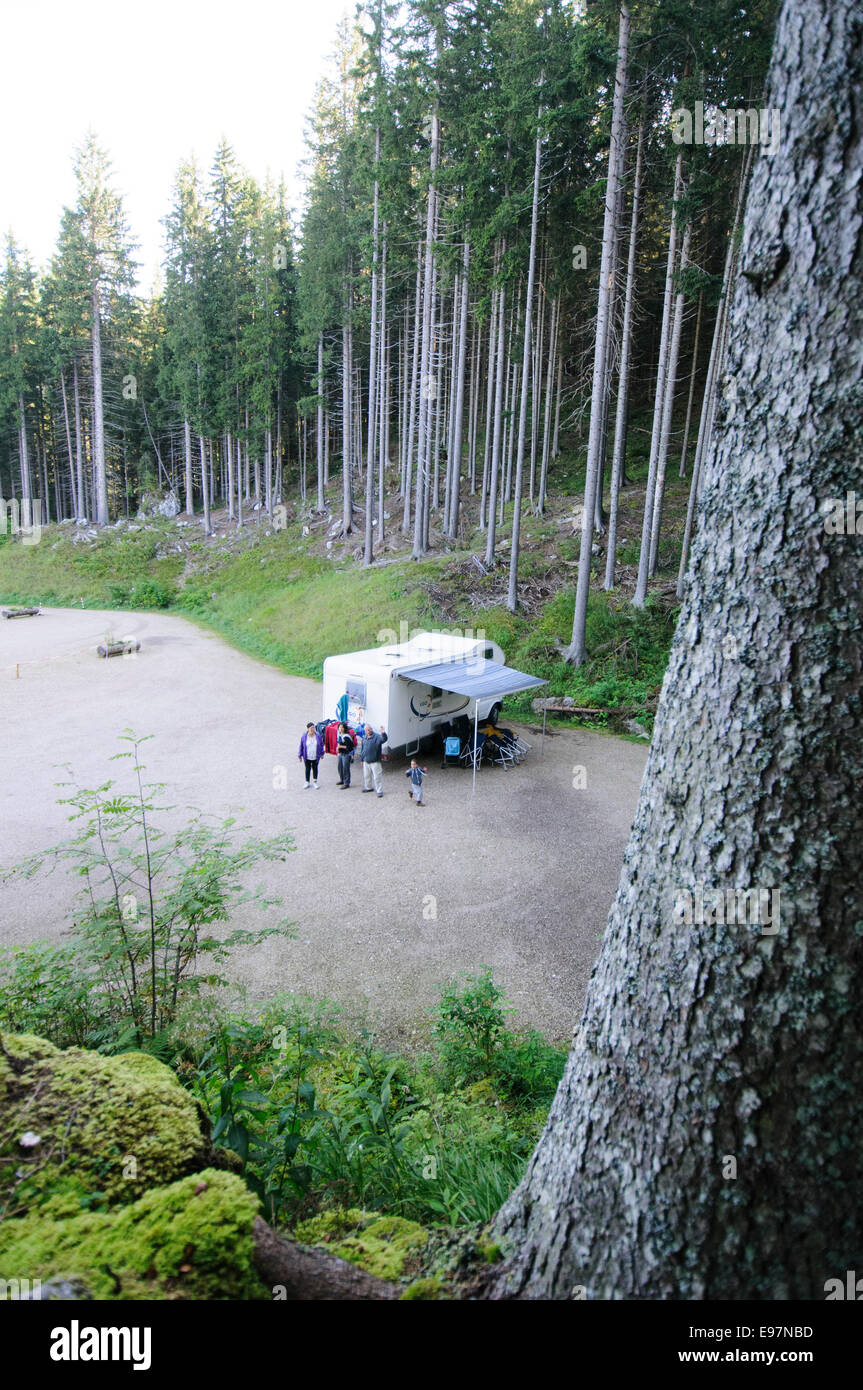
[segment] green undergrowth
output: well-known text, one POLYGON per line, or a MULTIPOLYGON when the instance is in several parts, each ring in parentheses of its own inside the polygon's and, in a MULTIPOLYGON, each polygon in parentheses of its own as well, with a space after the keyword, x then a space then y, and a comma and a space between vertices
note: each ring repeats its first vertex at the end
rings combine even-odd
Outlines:
MULTIPOLYGON (((565 497, 551 502, 546 517, 525 514, 519 572, 525 602, 515 615, 506 609, 507 555, 501 549, 499 563, 484 576, 471 558, 482 553, 484 538, 477 530, 469 534, 466 548, 412 562, 408 549, 366 570, 355 556, 323 549, 326 528, 304 538, 302 516, 294 516, 285 530, 267 534, 256 526, 206 542, 196 522, 182 527, 165 519, 106 528, 94 539, 74 543, 69 526, 47 527, 38 545, 0 544, 0 594, 5 602, 108 608, 169 609, 213 630, 244 651, 291 674, 320 679, 324 657, 335 652, 360 649, 425 629, 483 632, 503 647, 508 663, 549 680, 544 695, 565 697, 595 713, 579 714, 576 721, 621 732, 633 717, 650 730, 673 631, 677 608, 654 592, 640 611, 631 606, 627 585, 607 594, 601 588, 604 555, 599 553, 588 608, 586 664, 576 672, 562 657, 571 637, 578 538, 561 527, 561 500, 567 509, 583 482, 583 460, 570 456, 557 462, 565 497)), ((676 568, 687 484, 670 476, 660 570, 668 577, 676 568)), ((620 564, 633 566, 638 560, 638 528, 626 523, 621 526, 620 564)), ((504 708, 512 719, 531 720, 531 694, 512 697, 504 708)), ((637 436, 628 459, 630 482, 639 487, 645 463, 637 436)), ((509 530, 508 518, 499 534, 504 543, 509 530)))

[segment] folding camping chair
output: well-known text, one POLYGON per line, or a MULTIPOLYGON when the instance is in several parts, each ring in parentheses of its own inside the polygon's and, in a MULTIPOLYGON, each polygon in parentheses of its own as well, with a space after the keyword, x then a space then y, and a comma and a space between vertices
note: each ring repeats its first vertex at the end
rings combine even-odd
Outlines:
POLYGON ((485 746, 484 750, 486 758, 494 764, 508 768, 520 760, 511 744, 502 734, 500 730, 495 730, 494 732, 485 736, 485 746))
POLYGON ((447 767, 460 766, 461 760, 462 742, 460 738, 454 735, 446 735, 443 740, 443 760, 441 764, 442 769, 447 767))
POLYGON ((486 743, 486 737, 485 733, 478 733, 476 744, 474 748, 472 736, 466 741, 460 755, 460 759, 464 766, 470 766, 476 769, 481 763, 486 743))

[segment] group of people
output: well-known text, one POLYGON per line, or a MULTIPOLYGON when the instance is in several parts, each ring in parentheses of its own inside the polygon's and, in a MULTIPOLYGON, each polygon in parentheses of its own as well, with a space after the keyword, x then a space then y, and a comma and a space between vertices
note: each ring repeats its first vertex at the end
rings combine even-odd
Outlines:
MULTIPOLYGON (((369 723, 357 733, 343 720, 326 728, 326 738, 319 733, 313 721, 308 723, 299 743, 298 759, 305 767, 305 790, 319 787, 318 773, 319 765, 328 752, 338 757, 338 788, 347 790, 351 785, 351 769, 355 755, 358 751, 363 769, 363 792, 376 792, 378 797, 383 797, 382 774, 382 749, 387 740, 387 733, 383 726, 376 733, 369 723)), ((416 759, 412 759, 410 768, 405 775, 410 779, 409 796, 418 806, 423 804, 423 779, 427 769, 419 767, 416 759)))

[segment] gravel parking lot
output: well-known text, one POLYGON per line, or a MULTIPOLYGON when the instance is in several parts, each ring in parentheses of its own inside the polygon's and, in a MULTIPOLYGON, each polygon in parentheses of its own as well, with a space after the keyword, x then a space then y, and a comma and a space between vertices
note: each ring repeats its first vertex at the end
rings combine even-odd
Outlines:
MULTIPOLYGON (((219 638, 176 616, 49 609, 38 617, 0 622, 0 680, 5 734, 0 791, 4 864, 12 864, 68 835, 67 811, 56 803, 62 763, 71 763, 77 783, 89 786, 127 776, 125 763, 110 763, 121 730, 157 735, 145 748, 149 778, 166 783, 168 803, 238 816, 259 835, 291 828, 298 848, 284 864, 265 866, 267 888, 279 893, 299 933, 296 940, 272 940, 233 958, 232 971, 258 1001, 282 989, 335 999, 367 1013, 390 1042, 407 1045, 423 1036, 442 981, 487 964, 519 1010, 513 1024, 533 1025, 554 1039, 568 1039, 577 1017, 617 882, 646 758, 646 747, 578 730, 547 734, 543 756, 538 733, 522 729, 534 749, 516 769, 482 768, 472 795, 470 772, 440 768, 440 757, 428 755, 424 810, 409 802, 404 761, 384 766, 384 798, 362 795, 359 763, 350 792, 338 790, 335 758, 324 758, 321 790, 305 793, 296 750, 306 720, 322 718, 320 685, 283 674, 231 648, 219 638), (142 650, 133 657, 99 660, 94 650, 108 633, 139 638, 142 650), (585 767, 585 787, 573 786, 576 765, 585 767)), ((77 882, 61 871, 2 889, 2 940, 7 943, 59 937, 73 912, 77 882)))

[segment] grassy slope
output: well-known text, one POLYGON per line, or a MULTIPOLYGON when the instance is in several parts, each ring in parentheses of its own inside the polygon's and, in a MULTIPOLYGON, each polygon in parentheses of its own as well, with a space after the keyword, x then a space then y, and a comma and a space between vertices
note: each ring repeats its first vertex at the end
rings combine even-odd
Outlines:
MULTIPOLYGON (((663 674, 676 611, 669 584, 676 567, 687 485, 670 476, 658 592, 640 612, 629 604, 637 565, 643 490, 636 481, 623 495, 619 538, 619 587, 610 595, 599 589, 604 563, 603 538, 588 613, 589 662, 577 672, 562 661, 558 645, 570 641, 579 542, 564 523, 583 484, 583 471, 572 464, 555 478, 556 493, 543 518, 523 517, 519 613, 513 616, 505 607, 510 508, 500 531, 499 564, 485 576, 471 557, 483 555, 485 539, 475 526, 475 501, 465 506, 467 533, 461 548, 412 563, 407 545, 395 534, 381 563, 363 570, 356 551, 340 541, 326 550, 326 524, 303 536, 310 510, 299 508, 283 532, 268 534, 256 517, 243 535, 221 520, 215 538, 205 541, 198 525, 160 519, 134 531, 127 524, 74 543, 72 526, 47 527, 39 544, 29 546, 0 537, 0 594, 2 601, 117 608, 171 608, 207 625, 241 648, 291 673, 319 678, 326 654, 376 645, 406 624, 409 631, 434 627, 479 629, 502 646, 510 663, 549 680, 548 693, 572 696, 576 704, 599 708, 583 722, 619 728, 628 716, 650 725, 663 674)), ((530 695, 513 697, 506 705, 512 717, 530 715, 530 695)), ((332 516, 338 516, 338 478, 332 488, 332 516)), ((644 465, 637 459, 629 465, 637 480, 644 465)), ((393 532, 398 511, 394 497, 391 506, 393 532)))

